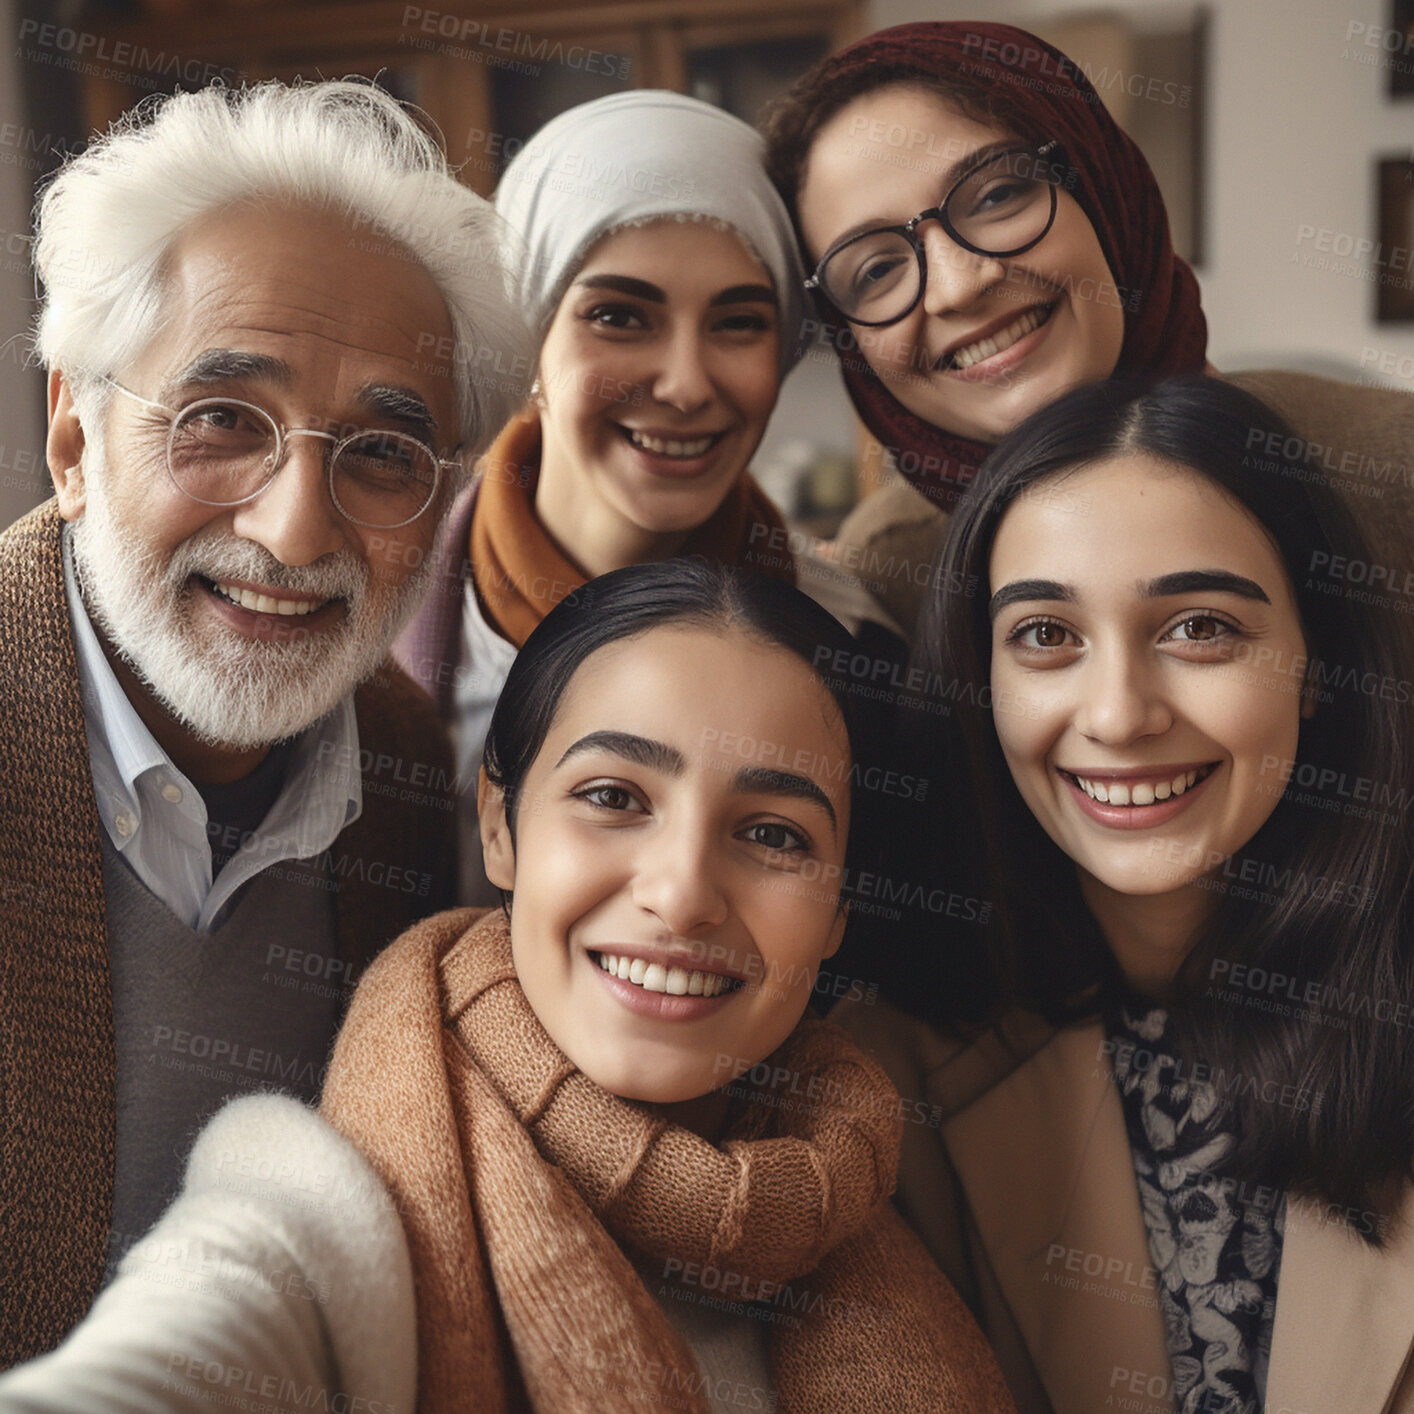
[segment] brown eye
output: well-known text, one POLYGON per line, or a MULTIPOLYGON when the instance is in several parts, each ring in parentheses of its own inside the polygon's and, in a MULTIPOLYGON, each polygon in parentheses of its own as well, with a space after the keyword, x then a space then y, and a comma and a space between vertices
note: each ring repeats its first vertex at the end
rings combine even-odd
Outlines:
POLYGON ((1207 642, 1219 638, 1227 626, 1209 614, 1189 617, 1175 626, 1174 634, 1182 641, 1207 642))
POLYGON ((619 331, 638 330, 646 327, 646 322, 640 310, 630 305, 612 305, 600 304, 591 307, 581 317, 587 323, 597 328, 619 331))
POLYGON ((576 797, 602 810, 619 813, 640 811, 642 807, 639 801, 629 789, 624 786, 610 783, 601 783, 573 793, 576 797))
POLYGON ((1042 619, 1034 619, 1021 624, 1008 635, 1007 642, 1021 651, 1035 654, 1045 652, 1049 653, 1075 646, 1079 642, 1071 630, 1058 622, 1042 619))
POLYGON ((783 824, 772 822, 763 822, 749 827, 744 833, 744 837, 751 843, 759 845, 774 853, 783 853, 800 850, 809 847, 800 832, 783 824))

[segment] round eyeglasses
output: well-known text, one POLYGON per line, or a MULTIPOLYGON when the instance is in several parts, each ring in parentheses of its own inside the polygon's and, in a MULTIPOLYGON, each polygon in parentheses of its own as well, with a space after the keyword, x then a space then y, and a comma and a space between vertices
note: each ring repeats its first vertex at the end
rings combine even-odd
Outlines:
POLYGON ((268 411, 255 404, 227 397, 202 398, 178 410, 147 399, 107 377, 103 380, 122 393, 170 418, 166 447, 167 471, 174 485, 188 497, 202 504, 223 507, 241 505, 258 497, 282 469, 289 439, 298 436, 315 437, 334 443, 326 463, 330 495, 335 506, 348 520, 366 528, 395 529, 415 521, 435 500, 443 470, 456 469, 458 462, 439 459, 431 448, 411 434, 377 429, 355 431, 341 437, 319 429, 283 427, 268 411))
POLYGON ((924 210, 903 225, 879 226, 850 236, 827 251, 804 287, 818 291, 847 321, 871 328, 895 323, 916 308, 927 284, 926 253, 916 228, 925 220, 936 219, 955 243, 978 255, 1006 258, 1024 253, 1043 240, 1054 222, 1058 204, 1057 188, 1066 175, 1055 140, 1036 148, 1017 148, 994 154, 967 171, 948 192, 940 205, 924 210))

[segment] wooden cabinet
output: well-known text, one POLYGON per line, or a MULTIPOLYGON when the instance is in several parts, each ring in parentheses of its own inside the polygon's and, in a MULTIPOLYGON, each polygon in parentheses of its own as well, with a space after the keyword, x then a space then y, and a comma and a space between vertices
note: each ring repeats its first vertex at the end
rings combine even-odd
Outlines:
POLYGON ((660 87, 696 94, 754 121, 759 104, 822 55, 864 32, 863 0, 777 0, 766 14, 751 0, 608 0, 571 7, 534 0, 511 9, 503 3, 388 3, 384 0, 293 4, 230 0, 146 0, 137 18, 118 23, 96 12, 84 24, 102 39, 109 59, 84 78, 89 125, 100 128, 148 93, 198 85, 216 76, 227 82, 365 75, 424 110, 441 131, 449 157, 472 188, 488 194, 509 156, 543 121, 580 102, 624 87, 660 87))

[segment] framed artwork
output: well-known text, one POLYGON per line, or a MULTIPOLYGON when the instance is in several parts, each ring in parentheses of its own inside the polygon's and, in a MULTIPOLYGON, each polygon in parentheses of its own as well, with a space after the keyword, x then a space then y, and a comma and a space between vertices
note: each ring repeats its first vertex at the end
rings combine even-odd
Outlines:
POLYGON ((1390 0, 1389 25, 1382 40, 1382 58, 1388 67, 1390 96, 1396 98, 1414 96, 1414 0, 1390 0))
POLYGON ((1376 159, 1377 245, 1371 265, 1376 284, 1376 318, 1379 323, 1414 322, 1414 155, 1376 159))

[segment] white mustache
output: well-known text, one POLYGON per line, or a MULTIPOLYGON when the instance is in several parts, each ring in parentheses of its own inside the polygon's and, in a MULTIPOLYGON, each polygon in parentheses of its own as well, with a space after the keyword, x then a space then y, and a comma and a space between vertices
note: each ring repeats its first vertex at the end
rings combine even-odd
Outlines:
POLYGON ((367 593, 370 572, 366 563, 351 549, 341 549, 305 566, 286 566, 258 544, 221 532, 196 535, 179 545, 168 562, 166 577, 175 588, 194 574, 211 581, 240 580, 322 598, 342 598, 356 609, 367 593))
POLYGON ((431 559, 427 558, 399 585, 387 586, 349 544, 305 566, 285 565, 263 546, 208 524, 172 549, 165 547, 136 507, 116 515, 107 495, 102 464, 96 448, 88 506, 71 529, 75 571, 93 617, 158 701, 201 741, 228 747, 250 747, 294 737, 331 710, 382 662, 390 643, 430 585, 431 559), (297 622, 277 641, 262 642, 227 631, 198 614, 191 583, 194 574, 208 580, 237 579, 264 586, 274 592, 344 600, 348 613, 324 632, 314 635, 297 622))

